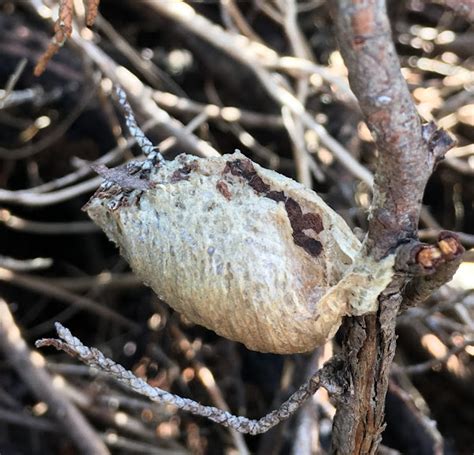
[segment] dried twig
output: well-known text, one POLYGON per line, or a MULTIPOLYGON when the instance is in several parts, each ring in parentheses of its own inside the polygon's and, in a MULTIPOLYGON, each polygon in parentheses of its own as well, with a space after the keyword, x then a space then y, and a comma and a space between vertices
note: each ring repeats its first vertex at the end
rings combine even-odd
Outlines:
POLYGON ((450 349, 446 354, 441 357, 433 359, 420 363, 414 365, 410 365, 397 368, 405 373, 411 375, 417 375, 425 373, 435 368, 443 366, 451 357, 456 355, 464 351, 466 347, 474 345, 474 339, 466 339, 463 343, 450 349))
POLYGON ((103 179, 100 177, 96 177, 67 188, 44 194, 38 194, 27 190, 19 191, 13 191, 0 189, 0 201, 20 205, 38 207, 56 204, 73 198, 83 194, 88 193, 94 190, 102 183, 103 179))
POLYGON ((122 108, 126 122, 127 127, 130 133, 137 143, 146 157, 149 157, 153 154, 155 160, 158 161, 163 162, 164 160, 163 156, 158 152, 142 130, 138 125, 131 107, 127 99, 125 91, 120 87, 116 85, 116 93, 119 103, 122 108))
MULTIPOLYGON (((58 17, 54 25, 55 34, 52 39, 46 50, 41 56, 34 70, 35 76, 40 76, 45 70, 48 63, 52 58, 72 35, 74 10, 74 0, 60 0, 59 12, 58 17)), ((87 0, 87 13, 86 22, 88 26, 92 26, 97 15, 100 0, 87 0)))
POLYGON ((98 232, 99 228, 95 224, 90 221, 53 222, 46 222, 29 220, 13 215, 8 209, 0 209, 0 222, 11 229, 35 234, 46 235, 55 235, 59 234, 63 235, 74 234, 84 234, 98 232))
POLYGON ((144 285, 134 273, 116 273, 104 272, 94 276, 65 277, 45 278, 45 280, 56 286, 73 291, 80 291, 89 290, 92 288, 99 289, 103 288, 122 289, 142 287, 144 285))
POLYGON ((205 111, 210 120, 216 119, 231 123, 239 122, 243 125, 255 128, 270 128, 268 129, 283 128, 282 119, 278 116, 250 111, 233 106, 222 106, 215 104, 209 104, 199 103, 187 98, 177 96, 171 93, 155 90, 153 93, 153 99, 162 107, 177 112, 196 114, 205 111))
POLYGON ((157 120, 159 126, 165 134, 176 137, 178 141, 188 152, 205 157, 220 156, 219 152, 209 144, 186 131, 182 123, 172 117, 158 106, 152 99, 152 90, 146 86, 137 78, 131 73, 121 67, 96 45, 73 34, 72 38, 75 43, 81 47, 87 57, 91 58, 112 81, 123 88, 138 112, 143 114, 147 118, 152 118, 157 120))
POLYGON ((27 59, 23 57, 19 62, 14 72, 10 76, 6 84, 5 89, 0 91, 0 110, 5 108, 7 100, 11 95, 20 77, 24 70, 27 63, 27 59))
POLYGON ((45 52, 41 56, 34 70, 35 76, 40 76, 44 71, 48 62, 58 51, 64 44, 71 35, 72 31, 73 11, 74 7, 73 4, 73 0, 61 0, 59 10, 59 14, 54 26, 55 35, 53 37, 45 52))
POLYGON ((23 259, 21 260, 1 255, 0 256, 0 269, 3 268, 15 271, 27 271, 43 269, 50 267, 53 263, 53 260, 50 258, 45 258, 23 259))
MULTIPOLYGON (((419 238, 422 240, 436 240, 439 236, 441 230, 437 229, 424 229, 419 231, 419 238)), ((455 234, 459 239, 460 242, 467 247, 470 248, 474 247, 474 235, 463 232, 455 232, 455 234)))
POLYGON ((10 311, 6 302, 0 299, 0 348, 18 374, 39 399, 46 402, 53 416, 57 419, 57 423, 71 439, 81 453, 98 455, 110 453, 106 447, 76 407, 67 399, 59 388, 55 387, 53 379, 43 367, 44 360, 38 353, 35 357, 24 341, 10 311))
POLYGON ((6 282, 10 284, 22 287, 36 292, 65 302, 71 305, 79 307, 96 315, 107 320, 113 321, 118 324, 138 332, 140 329, 138 324, 126 318, 116 311, 98 303, 88 297, 77 295, 67 290, 51 284, 38 277, 30 275, 17 273, 0 267, 0 281, 6 282))
POLYGON ((0 421, 12 425, 16 425, 29 428, 38 431, 58 433, 62 430, 55 424, 55 422, 43 417, 34 417, 29 414, 25 412, 6 409, 0 408, 0 421))
POLYGON ((60 339, 43 339, 36 342, 36 347, 52 346, 67 353, 72 356, 77 358, 86 364, 97 368, 106 373, 135 392, 148 397, 152 401, 162 403, 172 404, 178 408, 207 418, 224 426, 232 428, 242 433, 257 434, 265 432, 282 421, 292 416, 301 406, 310 397, 322 386, 338 394, 340 390, 333 380, 333 365, 329 362, 306 382, 286 401, 282 404, 280 408, 271 412, 258 420, 249 419, 241 416, 236 416, 214 407, 202 405, 190 399, 184 398, 150 385, 107 357, 95 348, 84 346, 80 340, 72 335, 70 331, 57 322, 56 329, 60 339))
POLYGON ((86 0, 87 9, 86 22, 87 26, 91 27, 94 23, 98 13, 98 9, 100 2, 100 0, 86 0))

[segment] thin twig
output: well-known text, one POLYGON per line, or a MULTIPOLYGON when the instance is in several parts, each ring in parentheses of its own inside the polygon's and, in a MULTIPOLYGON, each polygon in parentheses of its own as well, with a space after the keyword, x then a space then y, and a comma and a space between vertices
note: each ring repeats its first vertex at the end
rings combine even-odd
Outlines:
POLYGON ((17 411, 6 409, 0 408, 0 421, 10 425, 16 425, 30 428, 37 431, 59 433, 60 429, 56 423, 50 420, 43 417, 34 417, 21 411, 17 411))
POLYGON ((59 50, 65 43, 68 37, 70 37, 72 32, 73 11, 74 9, 73 0, 61 0, 60 3, 58 17, 54 25, 54 29, 55 33, 45 52, 41 56, 34 70, 34 74, 38 77, 44 72, 49 61, 59 50))
MULTIPOLYGON (((18 190, 18 192, 47 193, 72 184, 84 177, 91 174, 92 171, 89 165, 83 165, 78 170, 64 176, 29 189, 27 190, 18 190)), ((113 163, 121 159, 125 151, 133 147, 136 143, 136 138, 131 137, 124 143, 116 146, 94 161, 88 162, 88 164, 105 164, 105 165, 113 163)), ((150 119, 144 123, 142 130, 146 132, 155 127, 160 121, 156 119, 150 119)))
POLYGON ((337 386, 331 384, 332 365, 328 364, 316 373, 306 382, 286 401, 282 404, 280 408, 271 412, 258 420, 249 419, 245 417, 232 415, 228 412, 209 406, 202 405, 190 399, 184 398, 150 385, 107 357, 97 349, 84 346, 80 340, 72 335, 70 331, 57 322, 56 329, 60 339, 43 339, 36 342, 36 347, 52 346, 67 353, 72 356, 77 358, 89 366, 93 366, 105 372, 128 388, 140 394, 148 397, 151 401, 172 404, 178 408, 207 418, 226 427, 230 427, 242 433, 257 434, 265 432, 282 421, 292 416, 301 406, 310 397, 322 386, 334 390, 338 390, 337 386))
POLYGON ((16 273, 10 270, 0 268, 0 281, 6 282, 10 284, 22 287, 59 300, 78 307, 90 312, 106 320, 109 320, 135 331, 139 331, 141 326, 130 320, 114 310, 98 303, 87 297, 77 295, 69 291, 53 285, 37 277, 30 275, 16 273))
POLYGON ((93 43, 73 34, 72 40, 82 48, 86 56, 90 57, 113 82, 122 87, 136 108, 136 111, 140 112, 148 118, 154 118, 158 120, 158 125, 163 131, 167 135, 176 137, 179 143, 189 152, 204 157, 220 156, 219 152, 209 144, 193 135, 184 131, 184 127, 182 123, 172 117, 165 111, 160 108, 152 99, 152 90, 144 85, 139 79, 129 72, 115 63, 109 56, 93 43))
POLYGON ((48 268, 53 264, 53 260, 50 258, 45 258, 23 259, 21 260, 1 255, 0 256, 0 268, 5 268, 14 271, 27 271, 38 270, 48 268))
POLYGON ((417 375, 425 373, 431 370, 444 365, 451 357, 456 355, 465 350, 466 347, 474 345, 474 340, 470 339, 466 339, 464 342, 459 345, 454 347, 441 357, 429 360, 425 362, 407 366, 401 367, 397 367, 402 371, 409 375, 417 375))
POLYGON ((95 24, 99 30, 103 32, 108 37, 111 44, 117 48, 138 70, 150 84, 154 88, 162 87, 164 85, 175 93, 185 96, 185 94, 181 88, 167 73, 162 70, 151 60, 145 60, 123 37, 104 17, 99 14, 96 19, 95 24))
POLYGON ((139 126, 136 120, 132 109, 127 99, 127 96, 125 92, 120 86, 116 86, 115 90, 119 103, 122 108, 126 122, 127 127, 130 133, 134 138, 147 159, 152 153, 156 160, 160 162, 164 162, 163 156, 156 150, 151 141, 147 138, 145 134, 139 126))
POLYGON ((0 189, 0 201, 20 205, 38 207, 52 205, 60 203, 86 193, 89 193, 97 188, 102 183, 103 179, 100 177, 95 177, 93 178, 70 187, 44 194, 37 194, 27 190, 19 191, 13 191, 0 189))
POLYGON ((214 104, 209 104, 199 103, 187 98, 177 96, 170 93, 155 90, 153 93, 153 99, 162 107, 174 112, 198 114, 204 111, 206 112, 210 120, 222 120, 229 123, 233 123, 237 122, 253 128, 262 128, 281 129, 283 125, 281 118, 275 115, 266 114, 250 111, 233 106, 222 106, 214 104))
POLYGON ((22 58, 17 65, 14 71, 10 76, 6 84, 5 89, 1 91, 0 96, 0 110, 4 108, 7 100, 10 96, 23 72, 28 61, 26 58, 22 58))
MULTIPOLYGON (((207 391, 214 405, 223 411, 230 411, 221 390, 216 382, 212 373, 202 362, 197 359, 198 354, 185 335, 181 332, 177 326, 173 324, 171 328, 172 333, 176 336, 177 343, 185 356, 191 358, 191 364, 195 372, 195 376, 199 379, 202 384, 207 391)), ((233 428, 229 428, 230 432, 236 447, 240 455, 249 455, 250 453, 244 438, 243 435, 233 428)))
POLYGON ((76 292, 80 291, 89 290, 92 288, 99 288, 124 289, 142 287, 143 285, 142 281, 133 273, 116 273, 104 272, 94 276, 64 277, 46 278, 44 279, 53 285, 76 292))
MULTIPOLYGON (((436 240, 439 236, 439 235, 442 230, 438 229, 424 229, 419 231, 419 238, 424 241, 429 240, 436 240)), ((468 248, 474 247, 474 235, 458 231, 454 234, 459 238, 460 242, 468 248)))
POLYGON ((100 230, 95 224, 89 221, 54 222, 42 222, 29 220, 13 215, 8 209, 0 209, 0 222, 11 229, 35 234, 48 235, 58 235, 83 234, 99 232, 100 230))

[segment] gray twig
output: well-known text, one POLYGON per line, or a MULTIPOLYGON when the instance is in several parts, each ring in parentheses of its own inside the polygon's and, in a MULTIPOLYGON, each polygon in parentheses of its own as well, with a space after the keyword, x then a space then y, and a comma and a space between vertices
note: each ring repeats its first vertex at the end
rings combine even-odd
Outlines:
POLYGON ((127 99, 125 91, 120 87, 116 85, 115 89, 118 101, 123 111, 127 127, 133 138, 134 138, 146 157, 155 161, 164 162, 163 156, 156 150, 151 141, 147 138, 145 134, 139 126, 136 120, 132 109, 127 99))
POLYGON ((59 323, 55 323, 56 329, 60 339, 41 339, 36 342, 37 347, 51 346, 81 360, 85 364, 95 367, 104 372, 129 388, 155 402, 171 404, 178 408, 209 419, 226 427, 232 428, 242 433, 256 434, 264 433, 282 421, 291 417, 302 405, 310 397, 322 386, 334 392, 339 394, 339 387, 335 385, 332 377, 333 373, 333 362, 327 364, 310 378, 286 401, 277 409, 257 420, 235 415, 212 406, 206 406, 189 399, 170 393, 159 388, 150 386, 146 381, 137 377, 130 371, 106 357, 98 349, 85 346, 80 340, 72 335, 70 331, 59 323))

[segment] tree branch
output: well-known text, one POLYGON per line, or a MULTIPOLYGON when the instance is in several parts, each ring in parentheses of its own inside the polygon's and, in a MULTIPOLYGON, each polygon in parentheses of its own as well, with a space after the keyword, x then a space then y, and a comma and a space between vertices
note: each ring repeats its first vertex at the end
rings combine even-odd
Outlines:
MULTIPOLYGON (((362 113, 375 141, 378 152, 377 167, 374 182, 374 192, 369 221, 369 231, 364 245, 367 253, 377 259, 382 258, 405 242, 417 239, 417 230, 423 193, 427 182, 436 164, 453 144, 453 140, 443 131, 436 128, 434 124, 422 125, 406 84, 402 76, 398 59, 392 38, 384 0, 338 0, 331 5, 341 52, 349 72, 350 85, 359 102, 362 113)), ((389 286, 379 297, 379 309, 377 314, 347 319, 344 324, 343 354, 346 378, 351 385, 337 409, 333 430, 333 452, 340 454, 374 454, 381 440, 381 434, 384 428, 384 406, 390 368, 396 348, 395 335, 396 318, 403 300, 402 290, 414 275, 407 272, 398 272, 389 286)))

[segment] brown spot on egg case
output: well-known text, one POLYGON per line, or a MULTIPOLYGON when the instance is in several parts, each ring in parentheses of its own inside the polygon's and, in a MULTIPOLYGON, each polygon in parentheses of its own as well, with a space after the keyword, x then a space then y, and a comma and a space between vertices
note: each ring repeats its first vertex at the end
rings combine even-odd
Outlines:
POLYGON ((178 169, 172 174, 171 179, 171 183, 175 183, 184 180, 188 180, 191 172, 196 170, 198 166, 198 165, 197 161, 190 161, 192 162, 185 163, 184 166, 178 169))
POLYGON ((227 184, 224 180, 218 180, 218 182, 216 184, 216 188, 227 200, 231 200, 232 196, 232 195, 229 188, 227 184))
POLYGON ((261 178, 257 173, 251 161, 247 159, 238 159, 236 160, 227 162, 223 172, 226 173, 230 172, 233 176, 239 176, 246 180, 250 186, 254 189, 257 194, 266 193, 270 191, 270 186, 264 182, 261 178))
POLYGON ((277 202, 284 202, 286 212, 292 228, 294 244, 301 247, 309 254, 315 257, 319 256, 323 248, 321 242, 307 235, 303 230, 311 230, 318 235, 324 228, 320 214, 310 213, 303 213, 301 207, 295 199, 289 197, 282 191, 271 191, 270 185, 266 184, 258 174, 250 160, 246 159, 238 159, 233 161, 228 161, 222 173, 230 173, 235 176, 241 176, 254 189, 256 193, 264 195, 264 196, 277 202))

